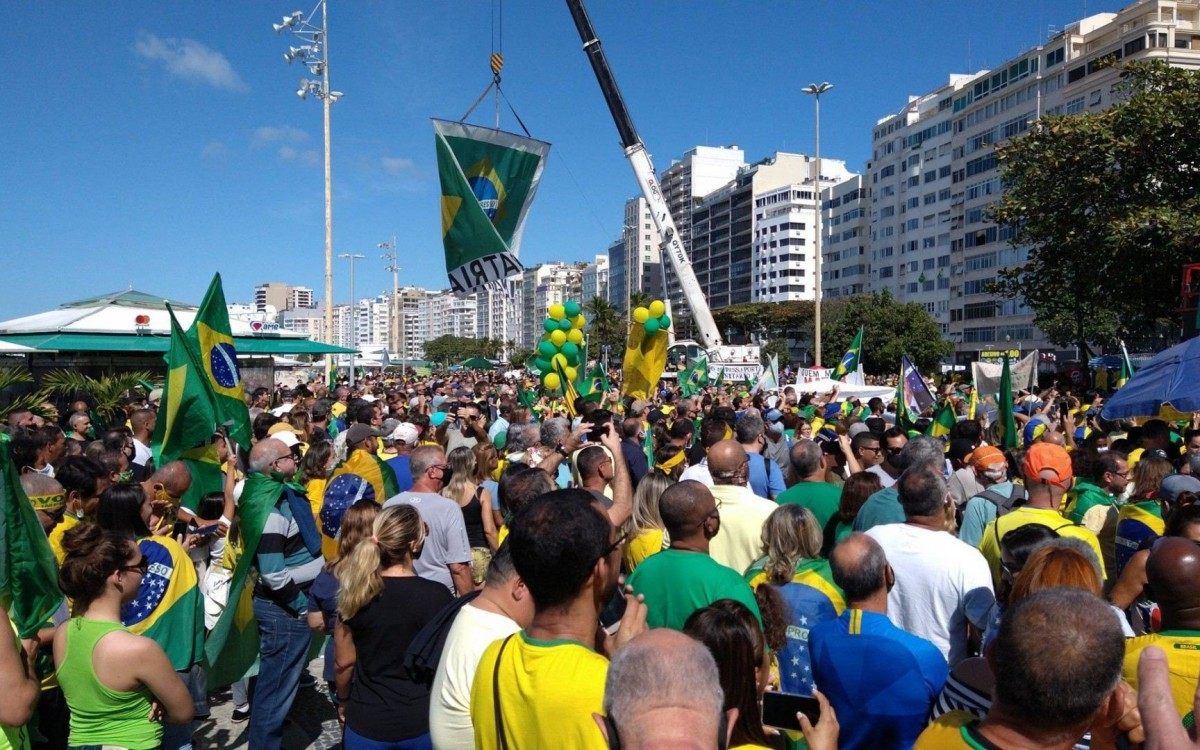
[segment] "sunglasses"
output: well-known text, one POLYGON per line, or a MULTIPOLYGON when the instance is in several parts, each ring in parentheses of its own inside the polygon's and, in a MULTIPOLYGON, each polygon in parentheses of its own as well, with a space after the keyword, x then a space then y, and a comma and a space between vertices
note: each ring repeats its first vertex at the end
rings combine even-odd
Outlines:
POLYGON ((143 557, 137 564, 123 566, 117 570, 121 572, 129 571, 132 572, 136 571, 143 576, 147 574, 149 566, 149 562, 147 558, 143 557))
POLYGON ((622 532, 611 544, 607 545, 603 552, 601 553, 600 558, 606 557, 626 542, 629 537, 629 532, 622 532))

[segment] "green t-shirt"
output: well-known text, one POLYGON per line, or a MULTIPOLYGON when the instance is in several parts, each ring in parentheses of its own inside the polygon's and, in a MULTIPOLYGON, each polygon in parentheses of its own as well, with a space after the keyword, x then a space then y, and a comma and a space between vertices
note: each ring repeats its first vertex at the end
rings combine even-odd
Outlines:
POLYGON ((841 490, 833 485, 826 482, 801 481, 780 494, 776 500, 781 505, 787 503, 797 504, 809 510, 816 517, 819 527, 823 529, 839 508, 841 490))
POLYGON ((661 626, 681 631, 687 619, 693 612, 721 599, 733 599, 747 606, 761 622, 761 616, 752 590, 739 573, 715 561, 707 553, 668 549, 643 560, 628 578, 627 583, 637 593, 644 595, 647 609, 647 625, 652 628, 661 626))

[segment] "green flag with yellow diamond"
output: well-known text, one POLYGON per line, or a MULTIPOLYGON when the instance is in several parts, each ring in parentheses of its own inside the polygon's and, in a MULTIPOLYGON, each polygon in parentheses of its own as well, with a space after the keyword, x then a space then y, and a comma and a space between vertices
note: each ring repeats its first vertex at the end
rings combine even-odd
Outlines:
POLYGON ((214 403, 219 423, 227 428, 230 440, 247 452, 251 446, 252 431, 232 333, 219 272, 213 278, 192 325, 186 333, 199 356, 203 374, 208 381, 214 395, 214 403))
POLYGON ((523 268, 518 260, 520 239, 525 220, 540 180, 549 148, 548 143, 494 129, 434 119, 441 198, 442 230, 448 276, 452 292, 467 293, 521 272, 523 268))

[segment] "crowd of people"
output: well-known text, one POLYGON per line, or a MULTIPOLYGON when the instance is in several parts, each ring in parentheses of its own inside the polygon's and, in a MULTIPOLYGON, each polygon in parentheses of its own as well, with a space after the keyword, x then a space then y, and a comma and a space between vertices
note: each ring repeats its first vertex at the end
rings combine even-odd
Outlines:
POLYGON ((195 469, 181 460, 156 464, 153 441, 160 393, 131 393, 120 419, 100 419, 87 397, 68 404, 62 420, 24 410, 8 413, 4 444, 55 557, 64 604, 35 637, 0 649, 0 748, 188 748, 216 689, 205 639, 234 602, 229 590, 242 555, 252 557, 252 616, 259 642, 257 668, 232 684, 233 720, 245 722, 249 748, 279 748, 298 691, 318 688, 337 709, 346 750, 594 748, 1041 748, 1192 747, 1200 672, 1200 422, 1101 420, 1101 394, 1046 391, 1018 395, 1019 445, 1005 449, 1002 433, 952 384, 938 394, 959 412, 948 434, 932 438, 928 416, 909 425, 880 400, 838 406, 836 393, 820 396, 712 385, 689 397, 667 381, 644 399, 605 393, 570 403, 532 394, 532 386, 485 372, 414 378, 374 377, 328 386, 321 379, 248 393, 252 445, 244 452, 223 429, 211 436, 224 484, 197 497, 195 469), (802 696, 806 710, 764 722, 766 692, 802 696), (261 517, 245 512, 249 486, 273 493, 261 517), (310 685, 309 663, 323 653, 323 686, 310 685))

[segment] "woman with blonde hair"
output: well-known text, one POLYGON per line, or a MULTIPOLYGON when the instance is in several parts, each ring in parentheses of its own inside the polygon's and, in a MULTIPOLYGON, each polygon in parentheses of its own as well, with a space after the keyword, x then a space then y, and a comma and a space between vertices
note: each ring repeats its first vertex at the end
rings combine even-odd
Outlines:
POLYGON ((474 449, 461 445, 448 453, 447 460, 451 477, 441 494, 457 503, 462 513, 472 554, 471 567, 473 580, 476 586, 481 585, 493 552, 498 545, 497 531, 491 511, 492 505, 491 493, 476 479, 477 466, 474 449))
POLYGON ((629 541, 625 546, 624 563, 626 572, 631 573, 642 561, 666 548, 669 543, 659 509, 659 500, 663 492, 676 481, 658 469, 653 469, 637 485, 634 496, 634 508, 626 529, 629 541))
POLYGON ((1133 489, 1129 501, 1119 507, 1116 530, 1115 555, 1117 569, 1113 577, 1119 578, 1126 565, 1135 553, 1156 538, 1163 535, 1165 528, 1163 507, 1158 496, 1161 482, 1174 471, 1172 464, 1164 458, 1143 454, 1132 470, 1130 479, 1133 489))
POLYGON ((374 750, 378 748, 432 748, 429 731, 429 687, 410 680, 403 666, 404 654, 414 636, 453 598, 444 585, 415 576, 412 564, 425 542, 426 526, 413 506, 399 505, 382 510, 374 520, 370 536, 362 540, 339 566, 338 622, 335 632, 336 687, 340 714, 345 724, 343 745, 346 750, 374 750))
POLYGON ((778 655, 779 663, 791 665, 780 673, 780 690, 793 693, 808 693, 811 689, 811 667, 807 641, 809 630, 818 623, 838 618, 846 606, 843 593, 834 583, 828 561, 821 557, 822 531, 815 517, 808 509, 796 504, 784 504, 773 511, 764 524, 762 531, 762 557, 747 570, 744 577, 753 589, 768 584, 777 589, 787 604, 787 643, 778 655))
MULTIPOLYGON (((371 500, 360 500, 349 507, 343 515, 336 539, 336 556, 326 564, 313 582, 308 593, 308 612, 306 619, 310 628, 324 634, 333 634, 337 621, 338 584, 337 571, 339 563, 347 559, 359 543, 371 536, 374 522, 380 511, 380 506, 371 500)), ((336 699, 334 662, 335 658, 333 640, 328 640, 325 647, 325 662, 323 676, 330 688, 331 695, 336 699)))

